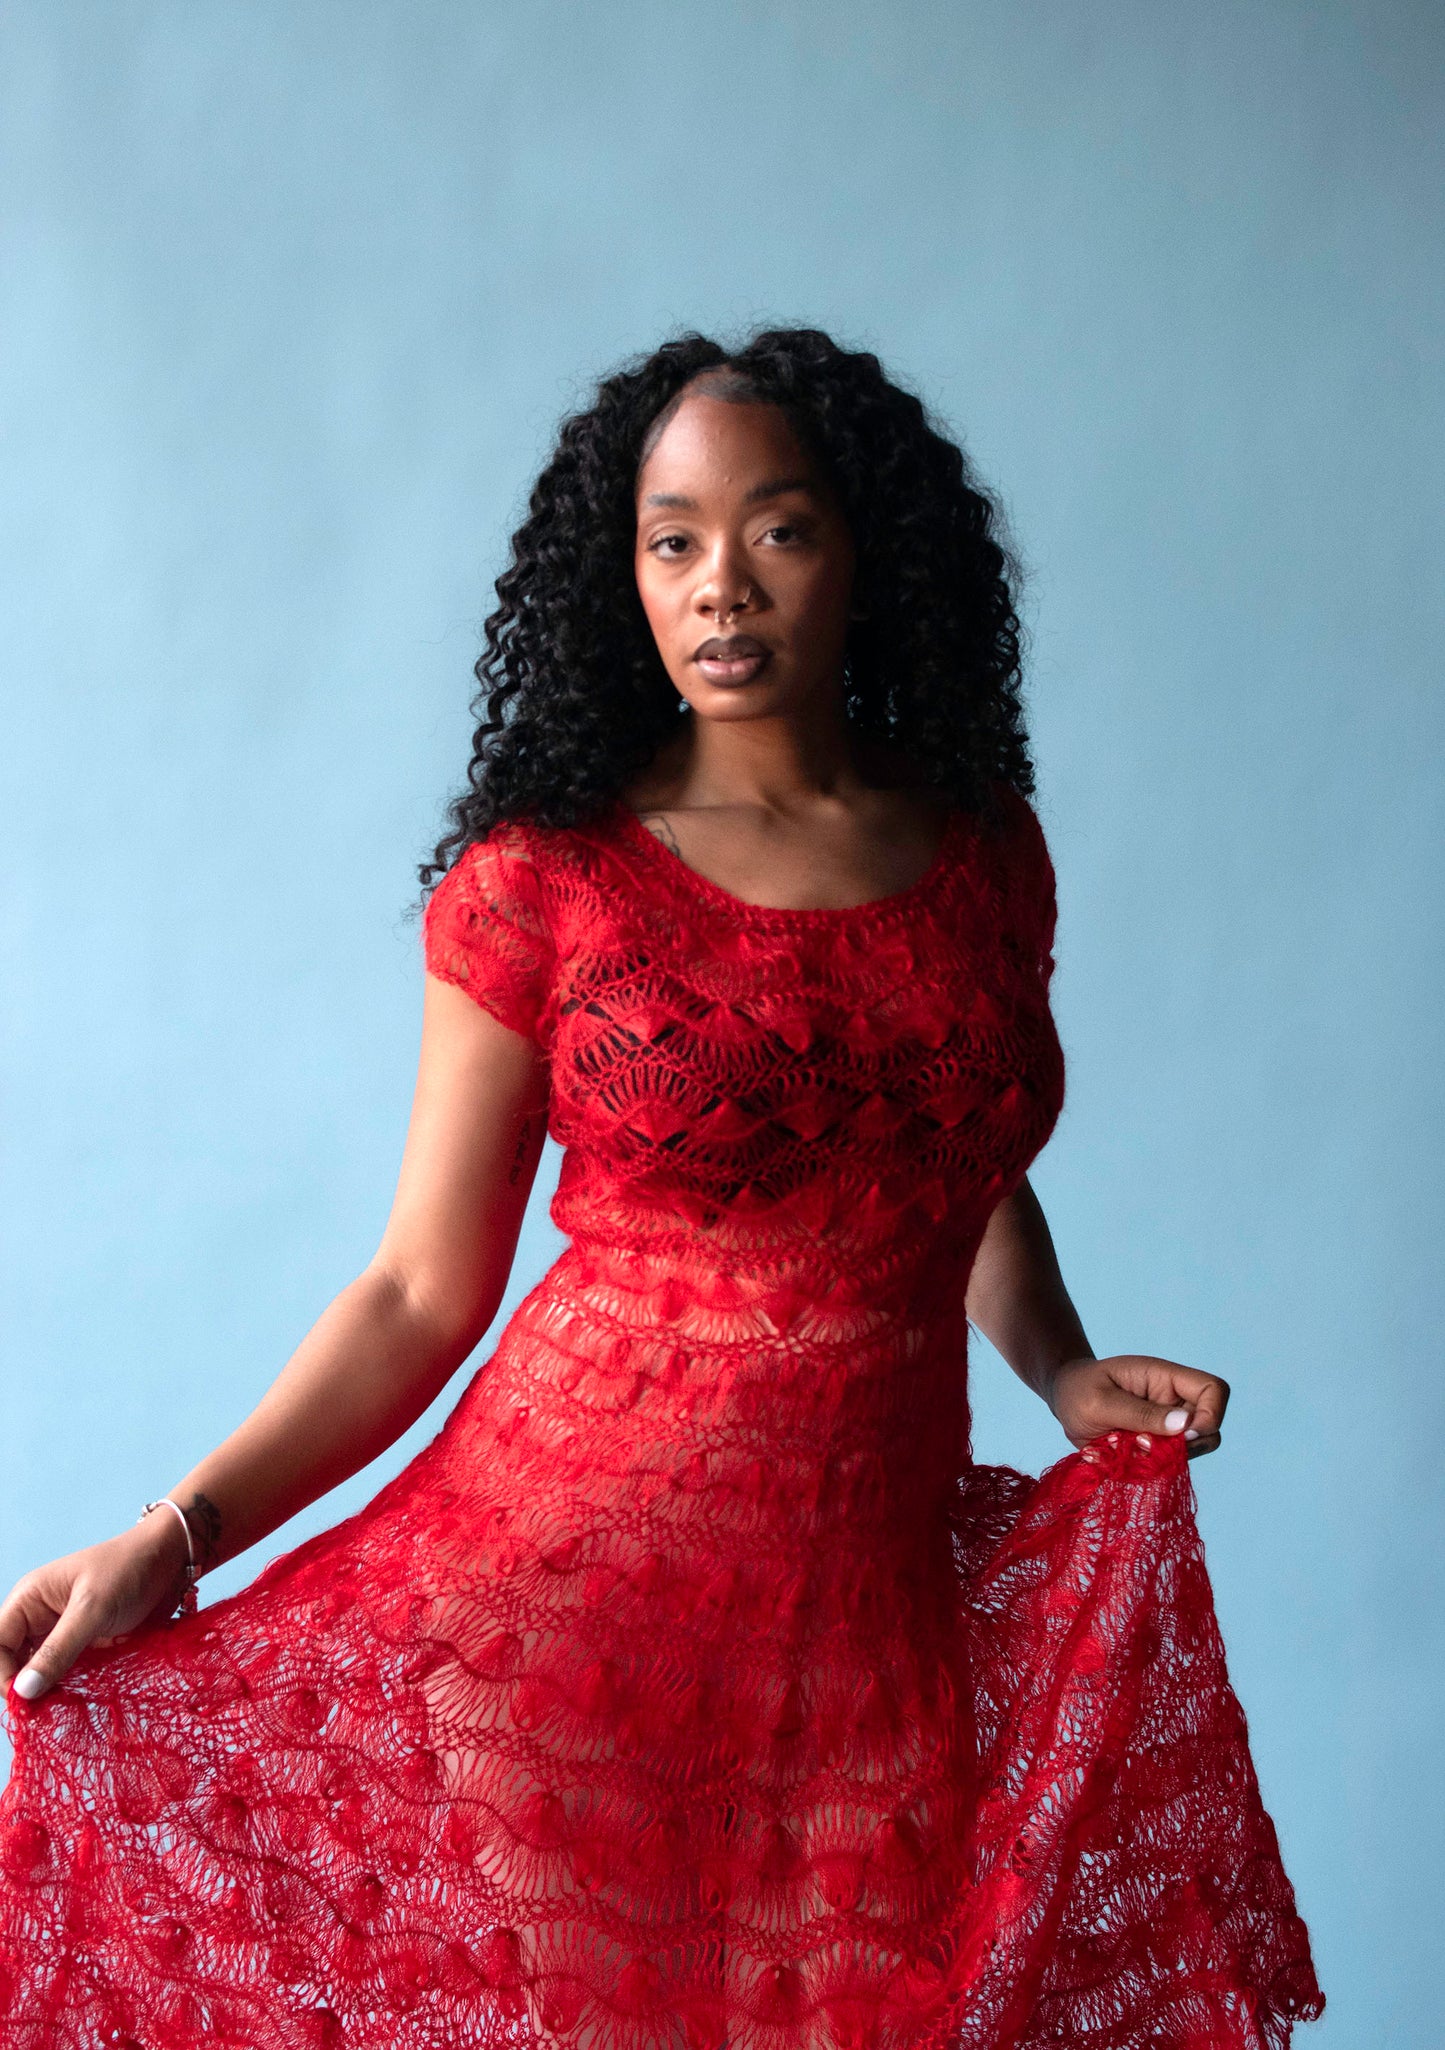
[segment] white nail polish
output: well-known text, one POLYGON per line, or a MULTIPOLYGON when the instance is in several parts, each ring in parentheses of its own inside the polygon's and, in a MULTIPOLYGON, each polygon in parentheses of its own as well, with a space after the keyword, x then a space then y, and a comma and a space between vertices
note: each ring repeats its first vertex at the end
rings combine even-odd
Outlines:
POLYGON ((1188 1422, 1188 1410, 1184 1408, 1175 1408, 1168 1412, 1164 1420, 1165 1431, 1176 1432, 1188 1422))
POLYGON ((29 1700, 36 1698, 43 1690, 46 1683, 41 1673, 32 1668, 26 1668, 14 1680, 14 1691, 23 1698, 29 1700))
POLYGON ((1197 1439, 1200 1434, 1196 1428, 1191 1427, 1185 1430, 1184 1435, 1186 1439, 1191 1440, 1197 1439))

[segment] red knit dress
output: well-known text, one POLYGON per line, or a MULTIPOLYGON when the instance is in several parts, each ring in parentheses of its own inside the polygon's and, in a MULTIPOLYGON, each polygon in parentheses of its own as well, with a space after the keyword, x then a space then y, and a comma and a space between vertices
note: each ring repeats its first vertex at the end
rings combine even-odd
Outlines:
POLYGON ((50 1695, 5 1701, 16 1761, 0 1809, 0 2043, 7 2050, 534 2050, 1274 2050, 1323 2003, 1226 1672, 1181 1440, 1115 1434, 1033 1476, 971 1462, 964 1288, 989 1212, 1022 1178, 1060 1114, 1064 1066, 1048 1003, 1055 879, 1035 813, 1001 785, 997 820, 956 810, 931 868, 911 889, 849 909, 759 909, 691 871, 620 804, 574 830, 510 822, 464 854, 428 906, 426 963, 548 1054, 552 1135, 566 1149, 551 1215, 570 1242, 510 1320, 437 1435, 366 1507, 273 1561, 242 1591, 83 1657, 50 1695))

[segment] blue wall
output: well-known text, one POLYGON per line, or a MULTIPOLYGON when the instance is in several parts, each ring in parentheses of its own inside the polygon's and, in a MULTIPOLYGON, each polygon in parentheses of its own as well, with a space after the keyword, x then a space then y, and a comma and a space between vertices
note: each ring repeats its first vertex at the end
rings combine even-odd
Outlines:
MULTIPOLYGON (((404 1127, 419 1023, 413 867, 463 766, 478 621, 553 423, 596 373, 677 325, 808 319, 877 349, 961 431, 1005 497, 1031 568, 1032 716, 1061 897, 1057 1010, 1071 1070, 1065 1118, 1033 1172, 1096 1350, 1149 1349, 1223 1372, 1235 1386, 1225 1449, 1192 1469, 1233 1670, 1332 2009, 1308 2040, 1350 2047, 1432 2044, 1442 1830, 1439 1418, 1441 688, 1441 14, 1406 0, 925 4, 800 0, 570 4, 84 4, 20 0, 0 25, 4 642, 3 748, 4 1442, 0 1579, 118 1529, 236 1424, 382 1228, 404 1127)), ((1066 1449, 1049 1417, 978 1343, 979 1454, 1038 1468, 1066 1449)), ((437 1429, 461 1381, 388 1457, 206 1584, 217 1596, 364 1500, 437 1429)), ((509 1306, 552 1256, 546 1163, 509 1306)))

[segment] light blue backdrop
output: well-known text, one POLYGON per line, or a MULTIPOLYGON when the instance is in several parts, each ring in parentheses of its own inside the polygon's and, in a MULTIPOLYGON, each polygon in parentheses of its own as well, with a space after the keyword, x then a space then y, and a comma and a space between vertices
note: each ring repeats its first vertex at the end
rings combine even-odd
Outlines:
MULTIPOLYGON (((116 1531, 239 1421, 328 1299, 369 1257, 386 1213, 412 1082, 420 1000, 413 871, 464 763, 477 624, 553 424, 595 374, 677 326, 807 319, 878 351, 964 435, 1006 501, 1031 568, 1032 716, 1061 900, 1057 1010, 1069 1063, 1068 1108, 1033 1173, 1096 1350, 1148 1349, 1223 1372, 1235 1386, 1224 1451, 1192 1468, 1232 1668, 1332 2009, 1302 2042, 1433 2045, 1441 1894, 1440 939, 1441 13, 1403 0, 1138 0, 535 4, 83 4, 25 0, 0 25, 4 334, 3 1076, 4 1588, 31 1564, 116 1531)), ((1038 1468, 1066 1449, 1046 1413, 978 1344, 979 1453, 1038 1468)), ((439 1427, 463 1376, 392 1454, 206 1584, 208 1598, 363 1501, 439 1427)), ((546 1162, 507 1307, 552 1257, 546 1162)))

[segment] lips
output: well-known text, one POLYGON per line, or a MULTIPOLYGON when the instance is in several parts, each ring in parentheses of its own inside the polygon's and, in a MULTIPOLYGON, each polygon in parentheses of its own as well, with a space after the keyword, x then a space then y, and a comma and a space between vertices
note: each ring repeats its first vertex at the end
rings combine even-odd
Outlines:
POLYGON ((747 635, 738 635, 725 638, 713 637, 701 644, 695 652, 694 659, 698 661, 715 661, 730 662, 741 661, 766 654, 770 652, 762 643, 747 635))
POLYGON ((701 644, 693 659, 701 674, 713 685, 726 688, 745 685, 755 679, 770 663, 772 651, 751 636, 739 635, 730 637, 715 637, 701 644))

